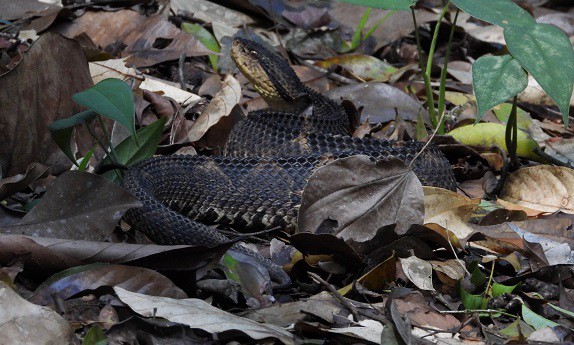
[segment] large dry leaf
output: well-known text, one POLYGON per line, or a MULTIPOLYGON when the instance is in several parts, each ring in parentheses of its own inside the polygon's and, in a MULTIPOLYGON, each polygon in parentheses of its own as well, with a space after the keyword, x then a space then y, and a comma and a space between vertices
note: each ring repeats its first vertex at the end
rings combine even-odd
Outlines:
POLYGON ((423 219, 423 198, 422 185, 412 170, 399 160, 379 161, 373 163, 369 157, 361 155, 337 160, 316 170, 311 177, 303 192, 301 207, 299 211, 298 225, 301 232, 316 232, 320 227, 331 226, 334 234, 346 240, 351 239, 357 242, 365 242, 373 238, 379 229, 387 225, 397 224, 396 232, 403 235, 411 224, 420 224, 423 219))
POLYGON ((550 213, 560 211, 574 215, 574 170, 569 168, 543 165, 523 168, 509 175, 501 194, 501 198, 519 205, 532 209, 550 213))
POLYGON ((27 345, 48 344, 52 345, 61 344, 75 344, 75 335, 67 321, 62 318, 58 313, 49 308, 36 305, 29 302, 22 298, 7 285, 0 281, 0 303, 1 307, 0 318, 0 334, 2 335, 0 343, 5 344, 16 344, 27 345))
POLYGON ((90 265, 88 269, 76 274, 69 275, 61 279, 55 281, 35 293, 29 300, 36 304, 45 305, 53 301, 55 296, 64 300, 73 296, 79 293, 92 291, 102 287, 121 287, 130 291, 143 293, 154 296, 161 296, 173 298, 186 298, 187 296, 184 291, 179 288, 166 277, 155 271, 149 269, 137 267, 117 265, 90 265))
POLYGON ((454 233, 458 239, 463 239, 469 236, 474 231, 467 223, 480 201, 480 199, 471 199, 451 191, 439 188, 424 186, 424 193, 425 217, 424 224, 435 223, 454 233))
POLYGON ((196 121, 188 133, 188 137, 191 142, 194 142, 198 140, 213 126, 220 121, 221 118, 230 114, 233 108, 239 103, 241 96, 241 87, 238 81, 231 75, 227 75, 223 81, 221 89, 211 101, 210 103, 196 121))
POLYGON ((90 173, 75 171, 70 171, 57 178, 49 188, 39 204, 23 218, 19 225, 0 227, 0 233, 22 234, 24 235, 87 240, 103 240, 109 236, 125 211, 130 208, 142 206, 138 199, 121 187, 102 177, 90 173))
POLYGON ((26 255, 25 268, 35 274, 50 275, 64 269, 79 265, 102 262, 111 263, 128 263, 136 266, 159 270, 174 270, 191 271, 206 267, 209 263, 218 261, 232 244, 211 248, 200 246, 180 245, 166 246, 151 244, 146 245, 140 244, 117 243, 38 237, 29 237, 17 235, 5 235, 0 237, 0 264, 7 265, 17 257, 26 255))
POLYGON ((271 338, 280 340, 285 344, 294 344, 294 340, 292 335, 281 327, 269 324, 261 324, 255 321, 234 315, 214 307, 202 300, 198 299, 175 299, 163 297, 156 297, 130 292, 120 287, 115 287, 114 289, 119 298, 133 310, 140 315, 147 317, 162 317, 173 322, 177 322, 188 325, 193 328, 198 328, 210 333, 234 332, 241 332, 254 339, 267 339, 271 338))
POLYGON ((72 95, 89 88, 92 84, 85 55, 79 43, 56 34, 48 33, 41 36, 24 55, 21 62, 11 71, 0 77, 1 88, 0 97, 0 169, 8 176, 23 173, 31 163, 36 162, 51 165, 52 173, 62 172, 71 165, 69 161, 53 141, 47 125, 56 120, 68 117, 81 110, 81 107, 72 101, 72 95))

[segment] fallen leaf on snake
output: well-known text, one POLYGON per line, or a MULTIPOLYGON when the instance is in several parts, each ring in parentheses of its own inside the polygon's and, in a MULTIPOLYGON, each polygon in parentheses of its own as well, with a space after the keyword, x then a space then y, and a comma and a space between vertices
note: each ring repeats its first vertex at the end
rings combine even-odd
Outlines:
POLYGON ((358 242, 365 242, 372 239, 380 228, 390 224, 397 224, 397 233, 405 233, 411 224, 421 224, 423 219, 423 198, 422 185, 412 170, 399 160, 380 161, 374 162, 366 156, 360 155, 337 160, 315 170, 303 192, 298 222, 300 232, 329 232, 346 240, 352 239, 358 242))

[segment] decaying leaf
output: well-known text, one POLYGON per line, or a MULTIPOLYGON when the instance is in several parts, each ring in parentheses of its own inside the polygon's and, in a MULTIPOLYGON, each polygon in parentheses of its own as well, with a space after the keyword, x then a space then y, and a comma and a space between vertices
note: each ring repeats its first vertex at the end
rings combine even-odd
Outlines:
POLYGON ((379 229, 390 224, 397 224, 397 233, 405 233, 411 224, 420 224, 423 218, 422 185, 414 173, 399 160, 395 160, 372 162, 368 156, 354 156, 335 161, 316 170, 311 177, 303 192, 302 201, 298 221, 300 232, 311 232, 324 231, 326 227, 330 227, 332 233, 346 240, 351 239, 357 242, 365 242, 373 238, 379 229))
POLYGON ((509 176, 505 184, 501 194, 502 199, 506 200, 525 207, 532 209, 550 213, 560 211, 574 215, 574 170, 569 168, 545 165, 539 165, 520 169, 509 176))
POLYGON ((104 178, 90 173, 75 171, 70 171, 62 175, 53 182, 39 204, 23 218, 19 225, 0 227, 0 233, 25 234, 23 235, 90 240, 102 240, 109 236, 125 211, 129 208, 142 205, 136 198, 119 186, 104 178))
POLYGON ((425 207, 425 224, 432 223, 438 224, 454 233, 460 239, 464 239, 474 231, 467 223, 476 207, 477 207, 481 199, 470 199, 454 192, 438 188, 424 186, 425 195, 424 199, 425 207))
POLYGON ((2 312, 0 312, 0 333, 2 336, 1 343, 6 344, 20 344, 24 345, 47 344, 73 344, 75 338, 74 333, 67 321, 62 318, 58 313, 49 308, 36 305, 27 301, 21 297, 6 284, 0 281, 0 304, 2 307, 2 312))
POLYGON ((120 287, 115 287, 114 289, 119 298, 138 314, 147 317, 162 317, 174 322, 178 322, 188 325, 193 328, 198 328, 210 333, 224 333, 231 332, 242 333, 254 339, 262 339, 271 338, 280 340, 285 344, 294 344, 293 336, 282 328, 271 324, 261 324, 255 321, 234 315, 212 306, 208 303, 202 300, 193 298, 187 299, 176 299, 164 297, 158 297, 141 294, 128 291, 120 287))

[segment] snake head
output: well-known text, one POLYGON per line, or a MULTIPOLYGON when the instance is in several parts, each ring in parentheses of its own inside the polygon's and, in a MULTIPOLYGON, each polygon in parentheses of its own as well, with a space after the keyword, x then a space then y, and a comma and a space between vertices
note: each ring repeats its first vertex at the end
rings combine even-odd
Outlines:
POLYGON ((308 106, 308 92, 286 60, 277 54, 274 54, 262 45, 251 40, 238 37, 233 40, 231 51, 231 56, 237 66, 242 73, 251 83, 257 92, 264 98, 271 108, 279 110, 297 111, 299 108, 308 106))

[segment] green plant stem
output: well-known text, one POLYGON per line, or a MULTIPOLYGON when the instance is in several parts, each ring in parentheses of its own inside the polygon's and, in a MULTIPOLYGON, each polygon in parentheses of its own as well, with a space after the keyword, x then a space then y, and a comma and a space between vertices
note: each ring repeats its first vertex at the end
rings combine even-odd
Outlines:
POLYGON ((489 281, 488 279, 487 285, 485 289, 485 294, 488 296, 492 296, 492 294, 490 292, 493 276, 495 266, 495 262, 493 259, 492 264, 491 271, 489 277, 489 281))
POLYGON ((412 16, 413 22, 415 29, 415 36, 417 44, 417 49, 419 57, 419 65, 421 69, 425 86, 426 94, 427 98, 426 102, 430 120, 433 127, 436 128, 438 123, 434 109, 433 95, 430 81, 430 77, 425 73, 425 68, 422 59, 422 49, 420 41, 420 36, 418 31, 418 27, 415 14, 414 9, 411 9, 412 16))
POLYGON ((377 22, 371 27, 364 36, 364 39, 366 39, 371 36, 376 29, 385 21, 397 12, 396 10, 392 10, 377 22))
POLYGON ((518 167, 517 148, 517 130, 518 132, 517 123, 517 96, 514 96, 511 111, 508 118, 505 135, 505 141, 507 149, 511 162, 514 167, 518 167))
MULTIPOLYGON (((102 132, 106 140, 109 147, 109 153, 111 157, 114 161, 117 161, 117 157, 112 143, 111 138, 108 134, 104 123, 101 116, 97 114, 97 119, 100 126, 102 130, 102 132)), ((108 152, 108 150, 105 151, 108 152)))
MULTIPOLYGON (((453 38, 459 13, 459 11, 457 8, 454 20, 451 24, 451 28, 443 65, 441 72, 439 91, 438 106, 438 116, 443 118, 442 114, 444 113, 445 105, 446 78, 448 68, 448 64, 450 56, 452 43, 453 38)), ((439 130, 438 131, 439 134, 445 134, 444 120, 440 120, 438 126, 439 130)))

